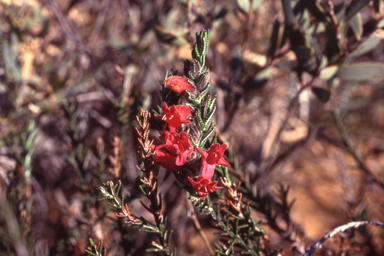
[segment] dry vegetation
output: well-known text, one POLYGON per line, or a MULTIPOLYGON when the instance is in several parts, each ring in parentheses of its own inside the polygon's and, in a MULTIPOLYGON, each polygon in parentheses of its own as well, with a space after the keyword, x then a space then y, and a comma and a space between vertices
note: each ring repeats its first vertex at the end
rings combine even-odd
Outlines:
MULTIPOLYGON (((244 200, 254 202, 252 215, 266 231, 270 241, 264 245, 285 255, 300 255, 330 230, 349 221, 368 220, 384 221, 384 69, 371 75, 376 79, 353 79, 351 73, 337 73, 340 77, 324 79, 326 68, 340 65, 360 44, 375 36, 379 39, 374 47, 355 58, 353 62, 384 63, 384 36, 381 12, 375 12, 376 0, 359 10, 356 30, 345 28, 345 43, 337 54, 341 59, 333 59, 326 45, 326 31, 314 33, 310 48, 316 49, 308 59, 328 57, 328 64, 311 69, 300 61, 293 41, 286 38, 272 50, 274 26, 280 25, 277 32, 281 40, 285 17, 281 0, 252 0, 253 6, 247 7, 246 1, 161 0, 157 1, 117 0, 28 0, 0 0, 0 255, 84 255, 90 238, 103 241, 109 255, 146 255, 145 250, 155 238, 124 224, 124 220, 117 218, 106 203, 98 202, 98 186, 109 180, 122 180, 124 194, 131 212, 151 220, 152 216, 142 208, 140 201, 148 202, 138 188, 136 117, 141 109, 150 110, 159 104, 159 82, 170 68, 182 71, 184 59, 190 59, 195 33, 206 27, 211 33, 207 61, 212 73, 212 93, 217 95, 217 110, 214 118, 220 140, 230 145, 226 158, 232 165, 230 172, 241 180, 250 180, 259 193, 255 198, 244 192, 244 200), (287 199, 281 194, 289 186, 287 199), (291 208, 284 204, 294 202, 291 208)), ((168 216, 167 228, 174 230, 172 245, 179 255, 210 255, 191 217, 186 195, 173 176, 160 169, 158 189, 163 198, 163 211, 168 216)), ((384 229, 368 225, 344 232, 327 241, 317 255, 384 255, 384 229)), ((197 216, 211 244, 218 239, 208 217, 197 216)), ((303 17, 296 17, 302 27, 315 23, 313 16, 303 11, 303 17)), ((346 1, 321 1, 324 11, 329 12, 329 2, 336 6, 346 1)), ((365 76, 365 70, 355 76, 365 76)), ((150 137, 159 136, 153 131, 150 137)))

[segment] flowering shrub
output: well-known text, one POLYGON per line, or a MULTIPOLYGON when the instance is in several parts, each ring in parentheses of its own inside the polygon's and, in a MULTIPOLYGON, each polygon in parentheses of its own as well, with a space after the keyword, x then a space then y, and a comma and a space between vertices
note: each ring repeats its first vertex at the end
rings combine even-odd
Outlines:
MULTIPOLYGON (((139 146, 138 154, 142 163, 137 167, 141 172, 140 189, 150 202, 149 206, 142 204, 153 216, 154 223, 141 216, 135 215, 124 202, 124 198, 119 196, 121 181, 116 184, 110 181, 99 187, 104 199, 112 201, 110 205, 115 208, 115 216, 125 219, 124 224, 139 227, 141 231, 157 234, 158 242, 152 241, 152 248, 148 248, 147 252, 160 252, 166 255, 175 255, 177 251, 171 249, 172 233, 166 229, 166 217, 163 211, 161 195, 158 191, 158 176, 162 168, 174 175, 181 186, 186 190, 191 206, 201 214, 209 216, 220 237, 213 250, 200 225, 196 217, 194 219, 195 225, 204 241, 210 255, 279 255, 269 248, 269 239, 264 230, 259 227, 259 223, 253 218, 250 203, 265 217, 266 222, 270 228, 280 233, 288 233, 292 226, 289 212, 293 203, 287 200, 288 188, 282 185, 275 191, 277 195, 274 199, 269 195, 261 195, 255 184, 251 182, 247 172, 229 174, 228 170, 231 166, 226 159, 225 152, 227 145, 218 140, 215 125, 212 119, 216 109, 216 98, 210 93, 210 71, 205 65, 205 57, 210 33, 204 30, 197 35, 197 40, 192 53, 193 59, 184 62, 184 75, 178 75, 177 71, 168 71, 164 80, 160 83, 162 88, 159 107, 152 120, 149 112, 142 110, 137 119, 139 126, 137 130, 139 146), (158 129, 159 139, 149 138, 150 124, 158 129), (244 194, 248 198, 246 205, 242 200, 244 194), (282 220, 286 224, 287 230, 281 227, 282 220), (231 178, 237 181, 232 183, 231 178)), ((322 240, 315 244, 306 252, 293 236, 289 238, 301 254, 310 255, 328 238, 343 230, 369 224, 384 227, 384 223, 373 221, 350 222, 326 234, 322 240)), ((92 255, 106 255, 101 243, 97 244, 90 240, 92 247, 87 252, 92 255)), ((289 255, 291 248, 284 254, 289 255)))
MULTIPOLYGON (((154 248, 146 250, 161 252, 166 255, 174 255, 175 251, 170 250, 171 235, 166 228, 166 219, 162 211, 161 197, 158 193, 158 176, 160 167, 174 174, 178 182, 188 193, 193 206, 203 214, 210 216, 218 229, 222 231, 219 235, 229 240, 224 243, 216 244, 216 252, 222 254, 234 254, 234 249, 257 255, 266 247, 261 248, 260 244, 269 241, 264 231, 258 227, 257 222, 251 218, 251 208, 241 202, 242 194, 238 192, 240 184, 231 183, 228 171, 230 164, 226 161, 224 156, 227 145, 218 141, 214 123, 212 119, 216 109, 215 103, 216 99, 209 91, 210 83, 210 73, 208 68, 204 66, 209 37, 209 33, 205 30, 197 35, 197 40, 192 54, 194 59, 185 61, 184 76, 178 75, 176 71, 169 71, 161 85, 161 104, 158 108, 159 112, 155 112, 155 118, 151 119, 151 113, 142 110, 137 119, 139 126, 137 130, 138 140, 140 145, 138 153, 142 161, 141 165, 136 167, 143 173, 140 188, 143 193, 150 201, 151 205, 145 208, 154 215, 155 225, 141 217, 134 215, 119 194, 121 183, 107 182, 100 187, 100 191, 103 195, 102 199, 112 200, 110 205, 116 209, 115 214, 121 218, 126 218, 125 224, 140 227, 142 231, 158 234, 159 243, 153 241, 154 248), (149 139, 150 122, 160 128, 159 140, 149 139), (225 187, 227 190, 225 196, 214 195, 212 200, 210 194, 225 187), (215 173, 219 175, 223 186, 217 186, 218 182, 215 173)), ((88 252, 93 255, 100 255, 102 246, 97 246, 91 241, 94 247, 94 251, 89 247, 88 252)), ((205 238, 205 243, 211 254, 215 254, 209 243, 205 238)), ((199 226, 197 218, 194 225, 199 226)))

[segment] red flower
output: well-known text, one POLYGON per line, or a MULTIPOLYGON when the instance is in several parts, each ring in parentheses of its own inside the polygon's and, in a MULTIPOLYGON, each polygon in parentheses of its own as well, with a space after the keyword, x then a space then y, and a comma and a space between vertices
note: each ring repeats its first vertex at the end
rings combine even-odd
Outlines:
POLYGON ((200 198, 205 196, 212 192, 222 188, 223 187, 215 187, 215 186, 217 183, 217 181, 211 182, 211 180, 207 179, 202 176, 200 176, 196 179, 196 183, 192 178, 188 177, 188 178, 195 190, 200 198))
POLYGON ((164 131, 164 135, 163 139, 165 143, 157 147, 155 151, 155 162, 166 169, 171 172, 179 172, 179 167, 185 163, 187 157, 194 151, 193 144, 189 140, 187 134, 183 132, 180 135, 174 132, 164 131))
POLYGON ((194 151, 193 149, 193 145, 189 140, 187 134, 183 131, 180 135, 174 132, 169 132, 165 131, 165 143, 164 147, 171 153, 176 156, 176 165, 179 166, 183 165, 185 162, 187 157, 194 151))
POLYGON ((223 159, 223 155, 227 146, 225 144, 220 146, 219 144, 213 144, 209 150, 210 151, 205 151, 199 148, 196 148, 196 151, 202 155, 202 176, 207 179, 211 179, 214 173, 215 167, 219 165, 223 165, 227 167, 230 167, 229 163, 227 162, 223 159))
POLYGON ((185 119, 191 114, 191 110, 188 106, 180 105, 173 106, 169 109, 166 103, 164 102, 163 101, 162 108, 163 116, 156 116, 156 118, 164 120, 168 125, 171 132, 175 132, 178 127, 182 124, 186 124, 191 122, 185 119))
POLYGON ((156 147, 155 153, 155 157, 154 161, 159 165, 163 167, 170 172, 178 172, 180 168, 176 164, 176 157, 165 150, 164 145, 159 145, 161 146, 156 147), (164 150, 161 149, 163 149, 164 147, 164 150))
POLYGON ((178 93, 184 93, 185 90, 192 91, 195 89, 190 85, 185 77, 173 76, 169 76, 165 81, 167 87, 172 90, 178 93))

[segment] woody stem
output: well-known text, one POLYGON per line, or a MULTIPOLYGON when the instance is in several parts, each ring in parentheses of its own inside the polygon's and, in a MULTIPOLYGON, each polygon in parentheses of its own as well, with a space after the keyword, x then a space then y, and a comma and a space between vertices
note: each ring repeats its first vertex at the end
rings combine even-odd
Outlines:
POLYGON ((193 206, 191 201, 189 200, 187 200, 188 215, 193 221, 195 226, 204 242, 206 246, 209 251, 210 255, 214 256, 215 254, 215 253, 209 242, 209 241, 202 228, 196 215, 196 213, 193 206))

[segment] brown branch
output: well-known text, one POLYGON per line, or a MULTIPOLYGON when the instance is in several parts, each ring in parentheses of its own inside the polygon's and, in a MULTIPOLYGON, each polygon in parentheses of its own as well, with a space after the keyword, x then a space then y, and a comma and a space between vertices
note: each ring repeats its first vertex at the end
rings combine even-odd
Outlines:
POLYGON ((379 185, 383 188, 384 188, 384 184, 377 178, 366 164, 362 156, 358 150, 356 148, 349 136, 345 126, 342 121, 340 114, 335 105, 334 104, 332 114, 335 121, 336 126, 338 129, 340 133, 342 140, 348 151, 354 158, 358 164, 358 166, 363 172, 368 179, 369 180, 379 185))
POLYGON ((339 226, 332 230, 327 233, 304 254, 304 256, 310 256, 314 253, 317 248, 321 248, 323 243, 329 238, 331 238, 337 234, 345 231, 348 229, 353 228, 357 228, 361 226, 370 224, 371 225, 384 227, 384 223, 372 220, 367 220, 369 221, 360 221, 352 222, 339 226))
POLYGON ((137 133, 138 137, 137 139, 139 143, 139 148, 137 152, 139 156, 144 164, 144 167, 136 166, 139 170, 145 173, 145 178, 141 179, 142 183, 147 186, 147 190, 148 196, 153 192, 157 193, 157 182, 158 170, 155 165, 152 159, 154 155, 154 149, 152 149, 152 146, 154 139, 150 140, 149 139, 150 126, 149 121, 151 114, 148 112, 141 109, 139 116, 136 116, 137 122, 139 124, 139 128, 136 128, 137 133))
POLYGON ((311 81, 306 84, 302 85, 301 87, 294 97, 290 102, 287 109, 287 114, 274 138, 270 151, 271 153, 271 157, 270 155, 269 160, 261 171, 260 174, 261 174, 260 179, 262 179, 266 176, 272 171, 275 161, 278 160, 278 153, 277 146, 280 139, 282 133, 289 120, 292 116, 294 112, 295 107, 302 92, 310 86, 314 80, 314 76, 311 81))
POLYGON ((188 215, 193 221, 195 226, 198 231, 206 246, 209 251, 210 255, 215 255, 215 253, 212 247, 211 246, 209 241, 205 233, 200 224, 195 212, 194 207, 191 201, 192 200, 188 200, 188 215))
POLYGON ((189 38, 188 38, 189 40, 187 41, 193 41, 193 36, 191 28, 192 21, 191 20, 192 6, 192 2, 191 0, 187 0, 187 30, 189 38))
POLYGON ((109 161, 111 166, 109 167, 108 168, 108 172, 116 179, 118 179, 120 176, 121 164, 121 160, 123 156, 122 146, 121 139, 118 137, 114 137, 114 139, 111 144, 113 147, 113 153, 109 155, 108 156, 109 161))

